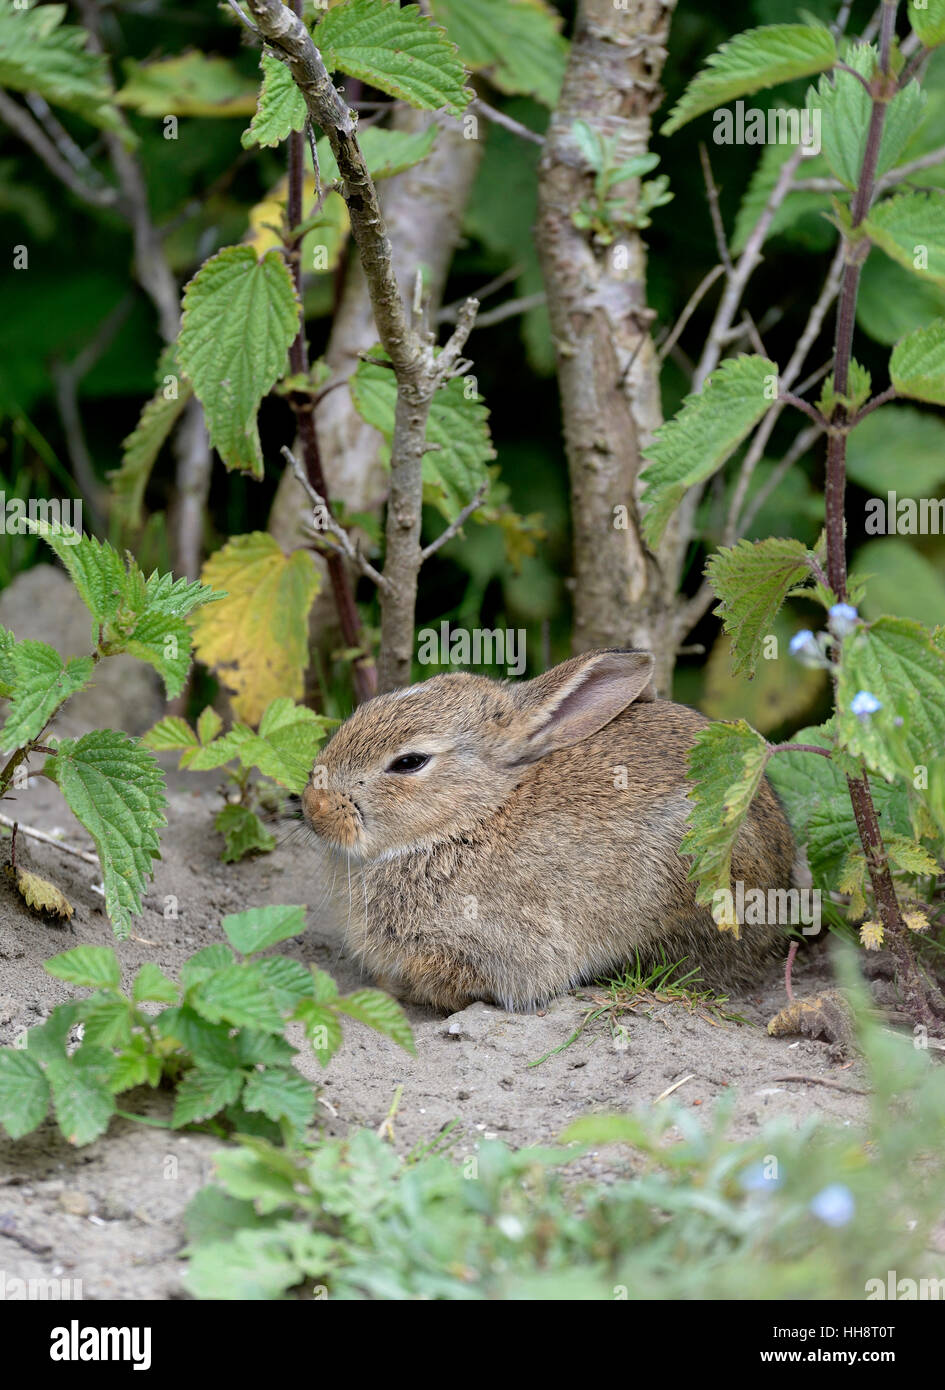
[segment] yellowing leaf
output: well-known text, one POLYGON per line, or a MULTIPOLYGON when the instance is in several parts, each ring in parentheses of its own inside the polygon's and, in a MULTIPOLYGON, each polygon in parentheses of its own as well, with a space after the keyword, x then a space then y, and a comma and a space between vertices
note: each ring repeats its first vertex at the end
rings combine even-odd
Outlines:
POLYGON ((33 909, 67 919, 72 917, 74 909, 61 891, 52 883, 36 874, 18 867, 14 872, 16 886, 27 905, 33 909))
POLYGON ((144 116, 161 117, 167 115, 244 117, 255 113, 257 88, 256 80, 240 73, 230 60, 193 51, 175 57, 144 64, 129 59, 125 65, 126 82, 117 95, 119 104, 136 109, 144 116))
POLYGON ((193 622, 196 656, 216 672, 231 694, 235 715, 254 726, 258 724, 266 707, 279 695, 299 700, 303 693, 303 674, 308 662, 308 613, 321 581, 312 554, 301 549, 286 556, 273 538, 264 532, 235 536, 206 562, 202 572, 207 583, 212 575, 228 595, 209 610, 198 612, 193 622))
POLYGON ((879 922, 871 920, 863 923, 860 928, 860 941, 866 950, 878 950, 882 947, 884 936, 884 929, 879 922))
MULTIPOLYGON (((339 193, 328 193, 316 221, 303 236, 302 255, 303 269, 307 271, 332 270, 337 266, 349 229, 348 209, 339 193)), ((259 258, 268 251, 284 244, 284 223, 287 193, 287 178, 283 178, 270 191, 268 195, 250 210, 249 219, 250 225, 243 242, 255 250, 259 258)), ((309 174, 305 179, 303 190, 303 208, 313 208, 316 194, 314 176, 309 174)))

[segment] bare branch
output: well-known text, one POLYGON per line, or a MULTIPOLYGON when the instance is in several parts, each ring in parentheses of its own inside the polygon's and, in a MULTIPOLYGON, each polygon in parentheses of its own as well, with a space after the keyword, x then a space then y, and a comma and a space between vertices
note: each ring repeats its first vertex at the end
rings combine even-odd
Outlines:
POLYGON ((691 296, 670 333, 659 349, 658 360, 662 363, 672 350, 689 320, 704 296, 719 277, 726 273, 725 265, 720 263, 713 268, 703 279, 691 296))
POLYGON ((474 497, 461 511, 458 515, 438 537, 421 551, 421 563, 428 559, 457 534, 468 519, 481 505, 489 488, 489 483, 484 483, 477 491, 474 497))
POLYGON ((470 103, 470 108, 474 113, 483 115, 487 120, 508 130, 523 139, 540 146, 544 145, 544 137, 479 98, 470 103))
POLYGON ((60 152, 31 114, 14 101, 4 92, 0 91, 0 118, 23 139, 57 178, 73 193, 88 205, 100 208, 117 208, 119 203, 119 193, 117 189, 107 186, 97 188, 89 184, 60 152))
POLYGON ((544 290, 533 294, 509 300, 491 310, 477 316, 476 325, 477 329, 496 325, 509 319, 528 312, 545 304, 547 297, 544 290))
POLYGON ((16 827, 18 834, 23 835, 56 848, 65 853, 100 868, 100 860, 96 854, 82 850, 59 840, 51 834, 35 828, 24 825, 0 814, 0 824, 12 830, 16 827))
POLYGON ((340 553, 346 558, 362 573, 373 581, 383 591, 388 584, 383 575, 379 573, 361 553, 353 543, 349 535, 334 518, 326 500, 311 484, 304 467, 287 446, 283 446, 281 452, 314 507, 323 510, 325 518, 324 529, 337 539, 339 544, 335 553, 340 553))
POLYGON ((720 210, 718 190, 714 180, 707 149, 704 143, 700 143, 699 150, 710 213, 720 261, 727 275, 731 276, 734 271, 720 210))

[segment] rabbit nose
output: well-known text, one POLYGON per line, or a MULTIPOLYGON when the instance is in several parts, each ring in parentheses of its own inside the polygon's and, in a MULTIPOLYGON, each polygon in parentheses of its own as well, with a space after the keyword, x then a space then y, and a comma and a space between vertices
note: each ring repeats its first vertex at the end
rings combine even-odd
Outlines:
POLYGON ((304 790, 301 797, 303 808, 308 817, 314 822, 325 816, 331 807, 331 800, 327 791, 308 784, 304 790))

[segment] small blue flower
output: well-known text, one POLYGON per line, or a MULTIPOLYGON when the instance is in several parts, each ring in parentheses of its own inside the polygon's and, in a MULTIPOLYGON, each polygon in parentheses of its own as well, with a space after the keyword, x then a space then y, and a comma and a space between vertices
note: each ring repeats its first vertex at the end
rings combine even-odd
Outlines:
POLYGON ((739 1176, 739 1184, 744 1192, 771 1191, 781 1186, 782 1178, 770 1172, 767 1164, 759 1161, 748 1166, 739 1176))
POLYGON ((839 603, 832 606, 829 610, 829 626, 834 635, 841 639, 853 632, 859 621, 859 616, 856 608, 846 603, 839 603))
POLYGON ((882 708, 881 702, 870 692, 860 690, 853 698, 850 705, 851 712, 862 720, 867 718, 882 708))
POLYGON ((801 630, 792 637, 789 644, 790 653, 802 664, 806 666, 820 668, 829 666, 822 643, 823 638, 819 639, 811 630, 801 630))
POLYGON ((855 1200, 852 1193, 844 1184, 836 1183, 826 1187, 814 1197, 810 1204, 810 1210, 816 1217, 829 1226, 838 1227, 848 1224, 855 1212, 855 1200))

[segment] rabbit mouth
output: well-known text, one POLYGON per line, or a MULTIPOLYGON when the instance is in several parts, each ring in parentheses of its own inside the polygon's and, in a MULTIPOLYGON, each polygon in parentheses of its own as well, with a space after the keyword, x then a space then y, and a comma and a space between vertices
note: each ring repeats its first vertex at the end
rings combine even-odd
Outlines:
POLYGON ((301 798, 304 815, 316 834, 330 845, 349 852, 363 850, 365 821, 361 808, 349 795, 332 793, 309 784, 303 792, 301 798))

